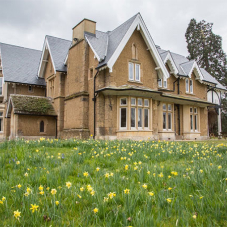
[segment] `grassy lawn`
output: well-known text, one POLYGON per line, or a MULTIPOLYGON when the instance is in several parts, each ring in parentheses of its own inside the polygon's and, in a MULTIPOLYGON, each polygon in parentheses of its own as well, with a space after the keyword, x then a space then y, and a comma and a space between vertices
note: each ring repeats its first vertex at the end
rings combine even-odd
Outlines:
POLYGON ((139 226, 227 226, 227 145, 227 141, 191 142, 129 141, 110 141, 46 140, 42 139, 38 141, 13 141, 0 144, 0 226, 112 226, 139 226))

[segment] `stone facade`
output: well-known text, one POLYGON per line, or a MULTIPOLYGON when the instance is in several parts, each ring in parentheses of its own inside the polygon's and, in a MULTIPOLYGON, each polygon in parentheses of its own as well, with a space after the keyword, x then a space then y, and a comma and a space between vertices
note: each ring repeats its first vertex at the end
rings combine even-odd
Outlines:
MULTIPOLYGON (((38 96, 46 96, 50 98, 56 113, 56 117, 46 116, 30 116, 14 114, 12 109, 11 118, 4 118, 4 133, 0 137, 9 138, 35 138, 40 136, 64 138, 89 138, 91 134, 97 139, 158 139, 167 140, 184 139, 195 140, 208 138, 208 106, 213 104, 207 101, 207 84, 203 83, 196 70, 192 70, 190 75, 186 77, 172 72, 170 64, 167 60, 161 67, 156 55, 158 51, 150 48, 145 32, 141 30, 141 24, 134 29, 112 67, 108 67, 108 63, 101 67, 95 50, 85 37, 85 33, 96 36, 96 22, 85 19, 73 28, 73 40, 65 59, 66 71, 56 70, 53 55, 52 57, 50 49, 45 60, 41 59, 40 65, 43 70, 43 76, 47 87, 35 86, 31 88, 27 85, 12 83, 5 83, 3 88, 5 101, 1 107, 4 115, 7 111, 7 103, 11 94, 20 94, 38 96), (160 71, 164 65, 169 75, 164 86, 164 75, 160 84, 160 71), (43 119, 47 126, 45 133, 39 131, 39 122, 43 119), (133 67, 133 80, 130 76, 130 67, 133 67), (139 80, 135 76, 139 74, 139 80)), ((42 52, 44 56, 48 47, 47 45, 42 52)))

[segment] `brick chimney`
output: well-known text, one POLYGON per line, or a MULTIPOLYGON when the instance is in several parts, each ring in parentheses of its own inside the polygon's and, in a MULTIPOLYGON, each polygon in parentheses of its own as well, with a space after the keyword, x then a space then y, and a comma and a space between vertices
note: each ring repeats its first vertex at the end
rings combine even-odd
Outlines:
POLYGON ((88 19, 84 19, 76 25, 72 30, 73 30, 73 44, 74 44, 79 40, 84 39, 84 32, 88 32, 94 34, 96 33, 96 22, 88 19))

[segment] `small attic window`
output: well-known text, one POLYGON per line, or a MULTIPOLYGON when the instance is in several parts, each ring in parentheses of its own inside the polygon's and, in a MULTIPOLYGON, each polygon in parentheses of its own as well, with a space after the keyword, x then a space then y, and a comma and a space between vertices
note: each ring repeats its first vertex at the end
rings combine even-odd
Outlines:
POLYGON ((93 68, 90 68, 90 75, 89 76, 91 80, 93 77, 93 68))
POLYGON ((28 90, 29 92, 33 92, 33 86, 29 85, 28 88, 28 90))
POLYGON ((137 49, 136 44, 133 43, 132 46, 132 59, 138 60, 138 53, 137 49))

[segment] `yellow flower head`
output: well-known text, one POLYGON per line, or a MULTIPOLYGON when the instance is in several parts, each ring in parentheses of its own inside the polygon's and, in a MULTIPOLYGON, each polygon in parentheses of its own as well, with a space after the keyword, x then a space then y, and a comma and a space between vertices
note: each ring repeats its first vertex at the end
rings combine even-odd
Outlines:
POLYGON ((194 218, 192 219, 196 219, 197 216, 195 215, 191 216, 194 218))
POLYGON ((0 200, 0 204, 3 204, 3 202, 4 201, 0 200))
POLYGON ((35 205, 31 204, 31 206, 30 211, 31 209, 33 214, 36 210, 37 212, 37 209, 40 207, 38 205, 34 204, 35 205))
POLYGON ((173 189, 171 188, 170 186, 168 189, 169 191, 173 189))
POLYGON ((109 178, 110 174, 109 176, 109 173, 105 173, 104 177, 105 176, 107 178, 109 178))
POLYGON ((17 211, 14 211, 14 217, 19 220, 19 219, 21 216, 20 217, 21 211, 20 213, 17 209, 17 211))
POLYGON ((125 194, 129 194, 130 193, 130 189, 127 189, 127 187, 124 191, 125 194))
POLYGON ((70 182, 66 182, 66 187, 69 189, 72 185, 72 183, 70 182))
POLYGON ((220 165, 219 164, 218 169, 221 169, 223 167, 220 165))
POLYGON ((93 211, 95 213, 99 212, 98 211, 98 208, 94 208, 93 211))
POLYGON ((22 187, 21 184, 18 184, 17 187, 18 188, 20 189, 22 187))
POLYGON ((154 192, 148 192, 149 195, 152 196, 154 195, 154 192))
POLYGON ((97 167, 96 169, 97 173, 100 169, 100 167, 97 167))
POLYGON ((173 201, 171 200, 173 199, 169 198, 167 199, 166 199, 168 203, 171 203, 173 201))
POLYGON ((147 189, 147 184, 143 184, 142 187, 145 189, 147 189))
POLYGON ((28 186, 26 190, 26 191, 28 194, 29 196, 32 192, 32 191, 28 186))
POLYGON ((54 203, 58 206, 59 205, 59 201, 57 201, 54 203))
POLYGON ((6 199, 7 198, 3 196, 2 199, 2 201, 5 201, 6 199))
POLYGON ((130 166, 126 165, 125 166, 125 170, 128 170, 128 167, 130 166))
POLYGON ((44 191, 40 191, 39 193, 40 195, 44 195, 44 191))
POLYGON ((84 172, 83 174, 86 178, 87 176, 88 178, 89 174, 88 172, 84 172))
POLYGON ((19 165, 20 163, 20 161, 16 161, 16 164, 19 165))
POLYGON ((27 172, 23 175, 26 177, 28 177, 28 173, 27 172))
POLYGON ((202 169, 198 170, 201 172, 199 173, 203 173, 203 170, 202 169))
POLYGON ((39 187, 39 191, 43 191, 43 186, 41 184, 39 187))
POLYGON ((58 192, 57 191, 56 189, 51 189, 51 194, 54 195, 58 192))
POLYGON ((84 191, 84 187, 81 187, 80 190, 81 192, 84 191))
POLYGON ((116 196, 116 193, 114 192, 110 192, 109 194, 108 192, 108 197, 111 199, 116 196))

